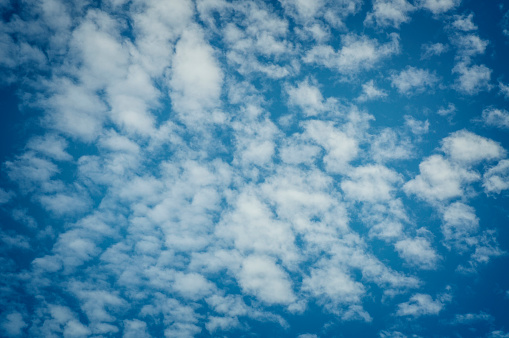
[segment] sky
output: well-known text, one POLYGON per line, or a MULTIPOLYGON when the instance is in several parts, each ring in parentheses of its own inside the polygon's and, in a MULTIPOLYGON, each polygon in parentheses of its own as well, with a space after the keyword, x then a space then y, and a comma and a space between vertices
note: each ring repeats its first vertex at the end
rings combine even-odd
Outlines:
POLYGON ((509 3, 505 1, 443 0, 168 0, 0 0, 0 337, 380 337, 509 337, 509 3))

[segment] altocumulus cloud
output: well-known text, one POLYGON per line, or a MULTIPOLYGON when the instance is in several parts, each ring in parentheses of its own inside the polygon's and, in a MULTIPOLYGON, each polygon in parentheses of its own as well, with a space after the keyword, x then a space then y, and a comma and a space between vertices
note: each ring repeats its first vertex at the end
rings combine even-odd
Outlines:
POLYGON ((260 1, 194 0, 14 1, 0 2, 0 94, 2 99, 0 195, 0 337, 213 337, 218 336, 305 337, 507 336, 508 274, 506 270, 509 232, 506 226, 509 184, 507 88, 507 5, 502 1, 488 2, 482 12, 474 2, 455 0, 282 0, 260 1))

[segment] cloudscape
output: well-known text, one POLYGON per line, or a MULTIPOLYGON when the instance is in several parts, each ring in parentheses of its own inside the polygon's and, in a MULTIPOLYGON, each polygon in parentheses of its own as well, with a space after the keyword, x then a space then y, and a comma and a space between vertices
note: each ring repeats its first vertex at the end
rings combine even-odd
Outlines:
POLYGON ((509 3, 505 1, 437 0, 0 0, 0 337, 380 337, 509 337, 509 3))

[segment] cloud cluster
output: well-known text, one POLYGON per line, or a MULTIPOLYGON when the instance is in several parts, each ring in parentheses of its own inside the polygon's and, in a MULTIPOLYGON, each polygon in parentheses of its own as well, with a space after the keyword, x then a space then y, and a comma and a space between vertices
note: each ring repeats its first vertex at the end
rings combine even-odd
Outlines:
MULTIPOLYGON (((451 118, 466 112, 464 101, 489 92, 496 68, 475 62, 496 45, 480 36, 472 14, 462 15, 460 0, 280 1, 179 0, 174 2, 109 0, 98 3, 54 0, 28 1, 13 5, 0 3, 0 67, 2 88, 17 89, 20 113, 27 117, 22 146, 2 157, 0 275, 5 282, 0 291, 0 336, 85 337, 89 336, 164 337, 223 336, 272 333, 281 336, 317 337, 331 333, 335 325, 356 321, 378 325, 382 312, 391 314, 388 325, 376 328, 381 337, 403 336, 393 324, 436 316, 455 306, 449 283, 456 273, 471 274, 506 252, 497 239, 497 224, 486 224, 475 198, 505 198, 509 185, 509 164, 505 141, 486 135, 489 128, 508 129, 509 112, 483 104, 473 128, 466 123, 455 129, 442 129, 429 111, 451 118), (406 34, 398 29, 411 24, 414 13, 441 26, 446 37, 439 41, 420 41, 408 59, 406 34), (429 286, 429 279, 446 269, 452 270, 438 282, 447 292, 439 293, 429 286), (318 317, 316 325, 296 328, 291 326, 312 313, 318 317), (451 68, 433 67, 438 57, 450 57, 451 68)), ((452 316, 456 324, 493 320, 494 315, 476 310, 452 316)))

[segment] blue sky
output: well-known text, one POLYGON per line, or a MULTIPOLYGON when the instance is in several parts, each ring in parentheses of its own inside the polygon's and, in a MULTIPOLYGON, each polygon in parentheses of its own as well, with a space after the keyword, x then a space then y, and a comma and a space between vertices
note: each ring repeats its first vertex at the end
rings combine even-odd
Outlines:
POLYGON ((0 92, 1 104, 0 143, 0 336, 11 337, 381 337, 509 337, 508 207, 509 203, 509 5, 503 1, 443 0, 282 0, 278 1, 174 0, 76 0, 0 1, 0 92))

